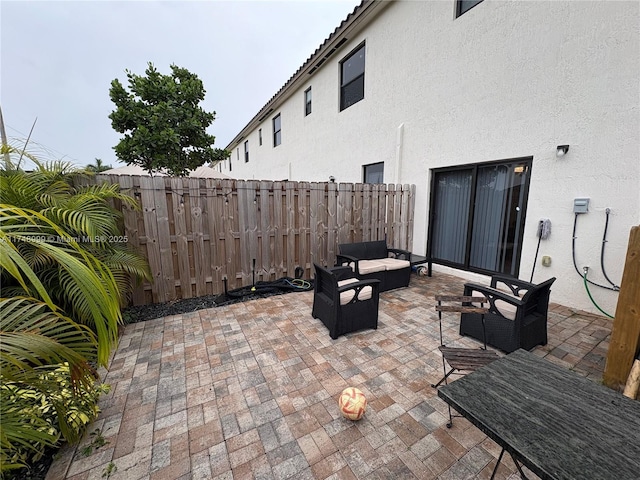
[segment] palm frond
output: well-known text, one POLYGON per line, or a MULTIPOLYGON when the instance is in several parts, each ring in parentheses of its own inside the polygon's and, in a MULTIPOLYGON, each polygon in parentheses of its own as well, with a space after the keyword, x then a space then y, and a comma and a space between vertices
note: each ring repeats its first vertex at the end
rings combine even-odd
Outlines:
POLYGON ((44 216, 37 212, 20 209, 9 205, 0 205, 0 250, 3 254, 0 259, 0 266, 11 274, 25 289, 44 299, 54 312, 57 308, 51 300, 37 275, 15 249, 14 243, 35 241, 41 250, 55 260, 67 277, 73 281, 75 285, 67 284, 68 296, 82 302, 83 311, 87 311, 98 336, 98 362, 106 366, 111 346, 116 342, 118 325, 121 321, 118 287, 112 274, 98 259, 86 251, 71 239, 59 244, 35 239, 42 230, 41 226, 46 226, 62 238, 68 238, 66 232, 44 216), (17 216, 22 219, 23 224, 21 229, 11 228, 17 226, 2 221, 8 218, 13 219, 17 216), (30 226, 34 227, 33 232, 26 229, 30 226))
POLYGON ((70 367, 84 369, 88 368, 87 360, 94 356, 96 349, 96 337, 90 329, 59 313, 50 311, 44 302, 32 297, 0 298, 0 369, 4 378, 14 381, 24 382, 25 378, 29 373, 35 374, 38 367, 65 363, 69 363, 70 367))
POLYGON ((129 206, 133 208, 139 208, 137 201, 130 195, 126 192, 121 191, 119 184, 100 183, 102 184, 97 184, 80 187, 77 188, 77 194, 86 194, 91 196, 94 198, 104 200, 116 199, 121 201, 129 206))
POLYGON ((113 231, 117 231, 117 217, 109 206, 93 202, 89 199, 77 199, 72 203, 70 202, 61 207, 55 207, 44 209, 41 213, 52 221, 59 225, 64 226, 74 237, 86 237, 94 242, 96 238, 114 235, 113 231))

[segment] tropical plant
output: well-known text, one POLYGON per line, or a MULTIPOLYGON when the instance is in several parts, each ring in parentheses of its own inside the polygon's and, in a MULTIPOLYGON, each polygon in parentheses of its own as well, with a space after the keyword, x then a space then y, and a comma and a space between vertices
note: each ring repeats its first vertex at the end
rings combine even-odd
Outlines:
MULTIPOLYGON (((121 213, 112 207, 110 202, 117 201, 138 209, 134 199, 128 195, 120 192, 118 184, 105 184, 80 186, 85 179, 84 173, 65 161, 42 163, 35 159, 31 160, 37 167, 30 172, 5 168, 0 176, 0 204, 17 207, 23 210, 15 219, 6 219, 4 223, 13 225, 12 230, 17 237, 15 244, 20 254, 37 273, 38 279, 59 299, 57 305, 63 307, 74 319, 83 323, 92 324, 95 312, 90 309, 84 298, 78 298, 80 286, 70 282, 71 271, 59 269, 58 262, 45 252, 49 245, 57 245, 61 251, 73 250, 76 257, 82 253, 90 256, 80 260, 96 268, 108 272, 109 279, 115 282, 116 288, 108 294, 119 300, 121 306, 126 304, 133 285, 132 279, 150 278, 148 266, 144 259, 127 247, 126 237, 121 234, 121 213), (33 226, 30 233, 22 233, 24 226, 15 226, 26 221, 33 226), (47 242, 27 241, 25 235, 47 242), (27 210, 37 213, 36 217, 27 210)), ((26 292, 14 289, 21 286, 3 277, 3 287, 13 295, 22 295, 26 292)))
MULTIPOLYGON (((30 460, 38 460, 44 454, 46 447, 54 446, 61 440, 63 433, 59 425, 65 426, 65 438, 75 441, 79 439, 81 434, 90 422, 96 418, 99 412, 98 401, 99 396, 109 392, 109 386, 93 379, 88 383, 77 386, 73 384, 71 371, 68 364, 64 363, 57 367, 52 367, 39 374, 40 388, 33 388, 16 382, 4 381, 0 387, 0 411, 2 415, 3 435, 1 439, 0 472, 24 466, 30 460), (48 386, 46 393, 40 387, 48 386)), ((99 447, 99 441, 93 441, 91 449, 99 447)))
POLYGON ((111 165, 107 165, 103 163, 102 159, 98 158, 95 158, 95 163, 93 164, 88 164, 85 169, 87 171, 93 173, 98 173, 103 172, 109 170, 113 168, 111 165))
MULTIPOLYGON (((120 213, 109 204, 114 201, 135 205, 134 200, 118 191, 117 186, 104 184, 80 186, 83 179, 82 173, 65 162, 40 163, 36 158, 28 157, 37 167, 28 173, 17 167, 10 154, 0 168, 0 279, 2 290, 0 297, 0 440, 0 472, 23 465, 29 450, 37 456, 44 446, 54 444, 61 435, 70 440, 76 440, 81 430, 95 414, 97 396, 91 396, 89 392, 99 392, 95 364, 106 366, 111 349, 115 344, 121 319, 120 308, 129 295, 132 283, 131 277, 150 278, 147 263, 123 244, 111 241, 124 239, 120 234, 120 213)), ((3 153, 24 155, 3 145, 3 153)))
POLYGON ((216 138, 205 131, 215 119, 215 112, 207 112, 199 106, 206 93, 201 80, 186 69, 171 64, 171 75, 164 75, 158 72, 150 62, 144 76, 138 75, 126 70, 129 89, 127 90, 117 78, 111 82, 110 97, 117 108, 109 115, 113 128, 124 136, 114 148, 118 158, 129 165, 138 165, 151 174, 165 170, 176 176, 183 176, 192 170, 206 163, 215 163, 228 157, 229 153, 224 149, 212 148, 216 138))

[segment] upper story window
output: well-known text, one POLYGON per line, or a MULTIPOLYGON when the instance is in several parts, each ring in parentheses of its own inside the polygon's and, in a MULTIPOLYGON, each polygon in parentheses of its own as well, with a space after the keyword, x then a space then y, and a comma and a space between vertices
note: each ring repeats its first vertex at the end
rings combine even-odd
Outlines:
POLYGON ((259 141, 259 146, 262 146, 263 142, 262 137, 262 131, 261 127, 258 131, 259 141))
POLYGON ((281 144, 281 116, 279 113, 277 116, 272 119, 273 127, 273 146, 275 147, 281 144))
POLYGON ((482 0, 456 0, 456 18, 462 15, 469 10, 478 4, 482 2, 482 0))
POLYGON ((358 102, 364 98, 365 55, 365 46, 364 43, 340 62, 340 76, 341 80, 340 99, 340 110, 343 110, 358 102))
POLYGON ((309 87, 304 93, 305 109, 305 116, 309 115, 312 111, 312 102, 311 87, 309 87))
POLYGON ((379 184, 383 183, 384 171, 384 162, 375 163, 363 166, 363 183, 375 184, 379 184))
POLYGON ((249 161, 249 143, 247 139, 244 143, 244 157, 245 163, 248 163, 249 161))

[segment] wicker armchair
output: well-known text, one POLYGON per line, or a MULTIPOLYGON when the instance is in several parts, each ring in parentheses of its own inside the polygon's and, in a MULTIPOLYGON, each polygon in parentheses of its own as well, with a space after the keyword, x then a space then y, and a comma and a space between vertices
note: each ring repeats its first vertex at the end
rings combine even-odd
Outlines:
MULTIPOLYGON (((501 275, 494 275, 491 279, 491 285, 487 286, 471 283, 465 284, 464 296, 485 296, 489 303, 484 305, 490 310, 485 315, 486 343, 505 352, 509 353, 520 348, 529 350, 538 345, 547 345, 547 322, 550 288, 556 279, 554 277, 538 285, 501 275)), ((460 334, 483 341, 483 335, 479 315, 474 313, 462 313, 460 324, 460 334)))
POLYGON ((315 271, 314 296, 312 311, 312 316, 321 320, 329 330, 331 338, 335 339, 344 334, 367 328, 377 329, 378 321, 379 280, 367 280, 361 281, 352 277, 353 273, 349 267, 339 267, 335 269, 326 269, 314 263, 315 271))

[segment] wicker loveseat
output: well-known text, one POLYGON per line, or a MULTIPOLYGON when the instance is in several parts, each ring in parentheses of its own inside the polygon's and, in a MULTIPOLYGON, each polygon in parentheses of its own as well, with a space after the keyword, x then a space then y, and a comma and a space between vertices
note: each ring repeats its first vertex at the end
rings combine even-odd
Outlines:
POLYGON ((351 267, 356 277, 360 280, 376 279, 380 281, 380 288, 381 292, 410 285, 411 267, 410 263, 411 253, 407 251, 388 247, 385 241, 369 241, 365 242, 343 244, 339 244, 339 252, 336 262, 338 266, 347 266, 351 267))

